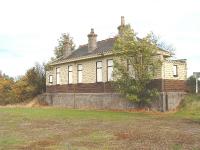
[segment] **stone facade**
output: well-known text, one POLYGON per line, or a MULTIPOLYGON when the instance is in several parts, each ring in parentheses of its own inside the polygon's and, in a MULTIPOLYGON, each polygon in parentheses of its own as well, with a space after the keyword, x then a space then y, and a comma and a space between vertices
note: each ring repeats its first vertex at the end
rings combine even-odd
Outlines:
MULTIPOLYGON (((97 34, 94 33, 94 29, 93 28, 88 36, 88 44, 82 45, 77 49, 72 52, 68 52, 62 57, 56 60, 50 64, 51 70, 46 71, 46 83, 47 87, 46 100, 49 104, 69 107, 70 108, 78 108, 117 109, 122 109, 135 108, 136 106, 126 100, 115 91, 110 84, 108 80, 108 66, 108 60, 112 60, 115 59, 112 54, 112 50, 116 37, 100 41, 97 41, 97 34), (102 82, 97 82, 97 62, 102 61, 102 82), (82 79, 81 83, 78 83, 78 66, 82 65, 82 79), (72 73, 72 78, 68 75, 72 73)), ((163 50, 159 50, 155 59, 161 60, 162 64, 160 68, 156 70, 154 80, 149 86, 157 88, 160 92, 160 99, 158 99, 156 103, 152 104, 152 108, 155 108, 162 111, 175 109, 179 103, 186 90, 185 81, 187 77, 187 69, 186 60, 170 60, 171 53, 167 51, 163 50)), ((124 17, 122 17, 121 24, 118 28, 119 30, 119 34, 121 34, 120 30, 125 26, 125 22, 124 17)), ((71 49, 67 48, 66 50, 68 51, 71 49)))
MULTIPOLYGON (((73 84, 77 84, 78 79, 77 76, 77 68, 78 64, 82 64, 83 69, 82 72, 83 72, 82 77, 83 78, 82 83, 96 83, 96 62, 98 61, 102 61, 102 62, 103 82, 107 82, 107 61, 111 59, 113 59, 112 55, 108 55, 110 56, 106 56, 102 57, 102 56, 94 58, 83 60, 78 61, 68 62, 67 63, 54 66, 52 70, 46 72, 47 76, 46 84, 47 86, 52 85, 56 85, 56 68, 60 68, 60 85, 67 84, 68 84, 68 66, 71 65, 72 65, 73 79, 73 84), (54 76, 53 77, 53 83, 49 83, 49 79, 48 81, 50 75, 54 76)), ((155 79, 163 79, 182 80, 186 80, 187 78, 187 70, 186 61, 180 60, 164 60, 160 69, 158 69, 156 74, 155 79), (177 67, 177 76, 174 76, 173 73, 173 66, 176 65, 177 67)))
POLYGON ((88 59, 84 60, 71 62, 64 64, 58 65, 52 68, 54 69, 51 70, 46 72, 47 79, 49 79, 49 76, 52 75, 53 77, 53 83, 49 83, 49 80, 46 80, 46 85, 56 85, 56 68, 60 68, 60 85, 67 84, 68 84, 68 66, 71 65, 72 65, 73 79, 73 84, 77 84, 78 79, 77 76, 77 66, 78 64, 82 64, 83 69, 82 72, 82 79, 83 77, 82 83, 96 83, 96 62, 98 61, 102 61, 102 67, 103 77, 102 75, 103 82, 107 82, 107 60, 113 59, 113 57, 111 56, 104 56, 106 57, 101 57, 88 59))
POLYGON ((186 60, 165 60, 162 65, 162 77, 160 78, 165 79, 181 80, 186 80, 187 78, 187 67, 186 60), (177 76, 174 76, 173 73, 174 69, 173 71, 173 66, 177 66, 177 76))

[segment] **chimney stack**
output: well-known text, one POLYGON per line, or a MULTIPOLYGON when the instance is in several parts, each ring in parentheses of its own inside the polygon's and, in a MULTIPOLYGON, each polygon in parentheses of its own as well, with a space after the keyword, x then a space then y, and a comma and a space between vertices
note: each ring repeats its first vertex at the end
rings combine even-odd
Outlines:
POLYGON ((121 16, 121 26, 125 26, 125 20, 124 16, 121 16))
POLYGON ((64 38, 64 44, 63 42, 64 46, 64 52, 63 56, 65 57, 69 57, 67 56, 71 55, 72 51, 72 49, 70 41, 69 35, 65 35, 63 36, 64 38))
POLYGON ((124 16, 121 16, 121 24, 122 25, 118 26, 118 32, 121 36, 122 32, 122 31, 125 26, 125 20, 124 16))
POLYGON ((92 27, 90 34, 88 34, 88 52, 91 52, 97 48, 97 34, 94 33, 94 29, 92 27))

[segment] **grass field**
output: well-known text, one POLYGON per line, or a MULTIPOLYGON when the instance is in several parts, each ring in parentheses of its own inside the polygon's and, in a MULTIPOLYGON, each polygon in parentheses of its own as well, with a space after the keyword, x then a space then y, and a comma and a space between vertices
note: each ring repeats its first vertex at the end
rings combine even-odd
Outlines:
POLYGON ((200 118, 196 117, 190 119, 182 113, 171 114, 132 112, 114 112, 73 110, 61 108, 0 108, 0 149, 4 150, 15 149, 39 150, 48 149, 48 150, 55 149, 78 150, 97 149, 101 150, 120 149, 192 149, 196 150, 200 148, 200 118))

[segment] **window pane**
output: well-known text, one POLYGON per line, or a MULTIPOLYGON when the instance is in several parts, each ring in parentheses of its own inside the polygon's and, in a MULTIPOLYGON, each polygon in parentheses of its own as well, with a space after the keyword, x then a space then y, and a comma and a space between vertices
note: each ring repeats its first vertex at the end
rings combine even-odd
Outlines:
POLYGON ((82 83, 82 71, 78 71, 78 83, 82 83))
POLYGON ((112 76, 113 72, 113 67, 108 67, 108 81, 112 81, 113 79, 113 74, 112 76))
POLYGON ((108 60, 108 66, 113 66, 113 60, 108 60))
POLYGON ((56 75, 56 83, 59 84, 60 84, 60 74, 58 72, 56 75))
POLYGON ((102 62, 98 61, 100 62, 97 62, 97 68, 102 68, 102 62))
POLYGON ((71 65, 69 66, 68 67, 68 71, 72 71, 72 65, 71 65))
POLYGON ((175 76, 179 75, 176 73, 178 72, 177 67, 177 65, 174 65, 173 68, 173 75, 175 76))
POLYGON ((97 82, 102 82, 102 68, 98 69, 97 70, 97 82))
POLYGON ((82 70, 82 65, 80 63, 78 66, 78 70, 82 70))
POLYGON ((72 80, 73 80, 72 76, 72 72, 68 72, 68 83, 71 84, 72 84, 72 80))
POLYGON ((49 77, 49 83, 53 83, 53 76, 51 74, 49 77))
POLYGON ((78 78, 77 82, 78 80, 78 83, 82 83, 82 64, 79 64, 77 70, 78 74, 77 78, 78 78))
POLYGON ((60 73, 60 68, 56 68, 56 73, 60 73))

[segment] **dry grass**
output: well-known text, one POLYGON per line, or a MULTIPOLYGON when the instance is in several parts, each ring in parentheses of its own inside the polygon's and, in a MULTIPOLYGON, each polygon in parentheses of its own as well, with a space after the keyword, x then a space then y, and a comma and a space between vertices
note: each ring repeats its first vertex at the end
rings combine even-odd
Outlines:
POLYGON ((200 124, 183 118, 177 117, 172 114, 168 114, 136 112, 115 112, 72 110, 60 108, 0 108, 0 149, 13 149, 36 150, 40 150, 47 149, 49 150, 60 149, 76 150, 99 149, 97 150, 106 149, 110 150, 123 149, 129 150, 136 149, 200 149, 200 124))

